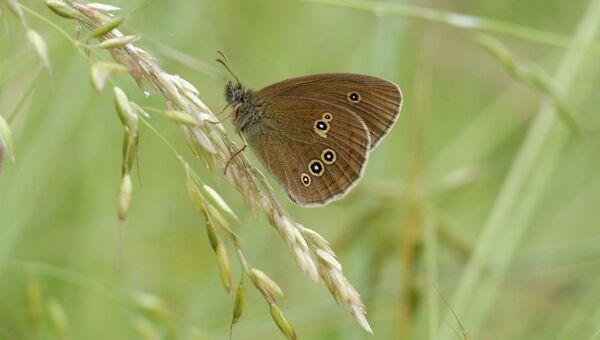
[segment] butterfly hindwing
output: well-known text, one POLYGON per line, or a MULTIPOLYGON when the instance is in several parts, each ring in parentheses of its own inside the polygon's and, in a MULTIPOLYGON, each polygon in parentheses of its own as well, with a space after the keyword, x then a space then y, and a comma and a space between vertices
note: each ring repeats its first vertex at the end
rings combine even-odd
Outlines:
POLYGON ((291 199, 300 205, 322 205, 345 194, 361 178, 371 145, 371 138, 365 122, 351 110, 316 98, 298 97, 294 95, 278 95, 272 97, 260 107, 259 121, 242 131, 244 138, 258 158, 284 188, 291 199))

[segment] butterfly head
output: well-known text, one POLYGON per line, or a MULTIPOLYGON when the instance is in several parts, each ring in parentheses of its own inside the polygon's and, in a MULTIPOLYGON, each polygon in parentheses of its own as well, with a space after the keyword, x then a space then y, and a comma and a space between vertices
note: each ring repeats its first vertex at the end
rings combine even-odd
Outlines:
POLYGON ((249 96, 249 91, 244 88, 239 82, 236 83, 228 82, 225 87, 225 96, 226 100, 229 105, 235 106, 239 104, 242 104, 247 101, 247 99, 249 96))
POLYGON ((256 103, 253 99, 253 91, 245 88, 238 82, 236 83, 228 82, 225 88, 225 97, 227 102, 227 106, 233 107, 234 109, 233 123, 238 133, 257 121, 257 115, 255 111, 256 107, 256 103))
POLYGON ((220 57, 215 60, 223 65, 228 72, 232 75, 235 80, 235 83, 229 81, 225 87, 225 97, 228 104, 235 107, 243 104, 249 101, 250 91, 244 88, 240 82, 237 76, 233 70, 229 61, 225 55, 222 51, 217 51, 220 57))

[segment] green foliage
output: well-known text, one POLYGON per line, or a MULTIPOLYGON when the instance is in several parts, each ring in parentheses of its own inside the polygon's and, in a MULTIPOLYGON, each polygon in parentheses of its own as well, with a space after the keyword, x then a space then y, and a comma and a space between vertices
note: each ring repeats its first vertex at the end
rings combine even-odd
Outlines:
MULTIPOLYGON (((123 9, 95 32, 75 28, 80 15, 62 1, 34 2, 0 1, 0 139, 4 155, 0 171, 0 278, 0 298, 0 338, 58 339, 226 339, 233 325, 233 339, 359 339, 452 339, 469 337, 476 339, 595 339, 600 329, 599 241, 600 202, 598 114, 600 0, 429 2, 386 1, 330 0, 113 1, 123 9), (315 285, 299 272, 286 246, 263 218, 255 218, 240 195, 206 169, 201 152, 188 145, 174 123, 195 127, 197 119, 178 109, 164 107, 164 99, 145 85, 147 97, 110 55, 114 48, 133 43, 156 55, 162 68, 193 83, 214 113, 225 105, 221 91, 228 77, 213 61, 217 50, 225 50, 243 83, 254 89, 288 77, 319 72, 355 72, 373 74, 399 83, 406 98, 398 124, 372 155, 363 180, 346 199, 320 209, 294 207, 277 188, 291 216, 327 237, 338 259, 323 251, 321 260, 332 268, 342 266, 365 302, 374 336, 361 331, 347 311, 336 305, 322 285, 315 285), (126 36, 102 42, 86 40, 119 27, 126 36), (249 278, 244 286, 232 283, 245 272, 249 278)), ((307 230, 304 238, 326 250, 330 244, 307 230)))

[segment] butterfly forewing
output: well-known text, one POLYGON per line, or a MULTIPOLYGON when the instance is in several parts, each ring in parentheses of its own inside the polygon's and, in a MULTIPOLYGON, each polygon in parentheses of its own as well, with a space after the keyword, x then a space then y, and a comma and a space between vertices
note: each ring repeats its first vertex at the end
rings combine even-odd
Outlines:
POLYGON ((267 102, 279 96, 294 96, 300 98, 317 99, 342 109, 350 110, 362 119, 368 128, 371 140, 371 149, 378 145, 382 138, 387 134, 398 118, 402 102, 402 93, 396 84, 379 78, 365 75, 341 73, 334 73, 330 74, 319 74, 290 79, 267 86, 256 93, 256 97, 259 102, 267 102))
POLYGON ((260 123, 250 126, 242 132, 246 141, 258 158, 272 173, 277 180, 285 189, 290 198, 298 204, 307 205, 322 205, 343 195, 360 179, 366 163, 371 144, 371 138, 365 122, 352 111, 322 99, 280 94, 263 103, 260 108, 260 123))

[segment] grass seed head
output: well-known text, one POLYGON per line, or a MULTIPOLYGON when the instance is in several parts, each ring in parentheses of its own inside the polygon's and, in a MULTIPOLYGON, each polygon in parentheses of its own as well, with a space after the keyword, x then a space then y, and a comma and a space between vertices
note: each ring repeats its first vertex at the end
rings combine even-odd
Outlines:
POLYGON ((115 103, 118 115, 122 123, 127 130, 127 132, 131 134, 137 131, 139 122, 139 119, 133 110, 128 99, 123 90, 115 86, 114 91, 115 103))
POLYGON ((97 91, 101 91, 104 89, 106 81, 110 75, 114 75, 127 73, 128 69, 124 66, 120 64, 109 62, 98 62, 93 64, 91 68, 91 76, 93 84, 97 91))
POLYGON ((27 37, 30 43, 34 48, 41 60, 46 69, 50 70, 51 67, 49 58, 47 45, 43 37, 36 31, 30 28, 27 32, 27 37))
POLYGON ((109 49, 122 48, 140 39, 140 37, 136 35, 127 35, 129 36, 125 36, 110 38, 103 41, 98 45, 100 48, 109 49))
POLYGON ((189 174, 186 177, 186 188, 189 198, 192 202, 195 208, 200 212, 206 215, 205 208, 205 204, 204 197, 200 193, 195 183, 189 174))
POLYGON ((116 17, 95 29, 90 35, 90 38, 97 38, 102 36, 108 33, 119 26, 125 21, 125 17, 116 17))
POLYGON ((3 152, 6 152, 10 159, 14 160, 14 154, 12 138, 12 133, 8 123, 0 113, 0 160, 1 162, 3 152))
POLYGON ((126 220, 125 219, 129 210, 130 205, 132 197, 132 182, 131 177, 129 173, 125 173, 122 178, 121 182, 119 198, 119 202, 118 217, 120 221, 126 220))
POLYGON ((52 325, 60 338, 64 339, 68 339, 69 329, 68 320, 64 309, 60 303, 57 299, 52 299, 47 303, 47 308, 50 320, 52 325))
POLYGON ((88 8, 97 10, 103 12, 109 13, 111 12, 115 12, 121 10, 121 8, 116 6, 100 3, 90 3, 86 5, 88 8))
POLYGON ((268 276, 263 272, 253 267, 250 271, 250 277, 255 286, 259 288, 266 296, 265 296, 270 302, 274 302, 274 298, 286 298, 281 288, 268 276))
MULTIPOLYGON (((242 194, 247 204, 254 214, 257 208, 270 219, 268 220, 286 243, 299 266, 313 279, 319 279, 330 291, 333 297, 354 313, 357 320, 365 330, 364 308, 358 294, 341 271, 338 263, 332 261, 327 255, 319 256, 317 250, 321 251, 335 259, 335 255, 325 240, 319 235, 297 223, 286 213, 277 200, 272 189, 262 174, 251 165, 243 154, 232 162, 225 176, 226 180, 242 194), (328 258, 329 262, 321 258, 328 258)), ((221 124, 204 124, 205 120, 216 121, 215 116, 200 99, 197 89, 180 77, 163 71, 150 54, 132 44, 134 36, 124 36, 116 28, 110 32, 117 40, 103 40, 103 47, 111 48, 110 53, 117 62, 126 66, 140 88, 146 92, 144 80, 153 85, 155 91, 164 97, 169 110, 185 112, 201 122, 198 126, 181 125, 182 131, 190 143, 195 154, 215 173, 222 172, 232 153, 237 147, 229 138, 221 124), (113 47, 121 47, 117 51, 113 47)), ((231 239, 236 239, 221 211, 227 210, 217 208, 205 200, 203 196, 206 192, 196 186, 193 191, 188 183, 188 191, 195 205, 200 206, 213 226, 227 231, 231 239)), ((107 20, 105 14, 100 12, 108 9, 74 2, 68 4, 79 10, 82 17, 80 23, 93 31, 99 28, 107 20)), ((255 270, 252 276, 253 282, 271 304, 276 296, 284 296, 281 290, 271 279, 266 279, 255 270)), ((116 105, 120 116, 128 132, 131 118, 126 105, 116 105)), ((293 329, 284 326, 283 318, 273 318, 278 320, 278 325, 288 337, 296 338, 293 329)), ((219 242, 216 247, 219 251, 218 257, 223 256, 225 245, 219 242)), ((122 91, 115 90, 115 95, 118 104, 121 96, 127 99, 122 91)), ((276 305, 271 314, 283 316, 276 305)))
POLYGON ((39 327, 42 317, 43 304, 42 291, 39 282, 36 278, 32 277, 27 280, 26 287, 26 298, 28 317, 30 323, 33 328, 36 329, 39 327))
POLYGON ((207 193, 209 197, 213 198, 212 199, 219 207, 233 218, 239 221, 239 220, 237 216, 222 197, 218 192, 211 187, 205 184, 202 187, 205 193, 207 193))
POLYGON ((171 120, 176 123, 181 124, 192 127, 199 126, 199 121, 198 121, 192 116, 185 112, 173 110, 168 110, 164 112, 165 116, 171 120))
POLYGON ((243 282, 240 282, 237 289, 236 294, 233 311, 231 326, 235 325, 239 320, 242 314, 245 304, 245 288, 243 284, 243 282))
POLYGON ((320 259, 321 260, 328 266, 337 270, 339 271, 343 270, 341 265, 334 256, 329 253, 319 249, 318 248, 316 252, 320 259))
POLYGON ((221 239, 220 239, 214 226, 210 219, 206 218, 206 227, 208 236, 212 249, 216 252, 217 247, 222 243, 221 239))
POLYGON ((280 308, 276 304, 272 303, 270 306, 271 315, 276 324, 281 331, 286 337, 288 339, 292 340, 296 340, 297 338, 296 332, 285 316, 280 308))
POLYGON ((46 0, 46 4, 53 12, 62 17, 70 19, 77 19, 80 17, 80 13, 67 4, 63 1, 59 0, 46 0))
POLYGON ((166 323, 170 319, 172 314, 170 309, 166 301, 157 295, 149 293, 135 293, 132 297, 133 305, 141 311, 154 318, 161 321, 166 323))
POLYGON ((224 286, 228 292, 231 292, 233 286, 232 279, 231 267, 228 253, 223 243, 218 243, 215 251, 221 279, 224 286))

